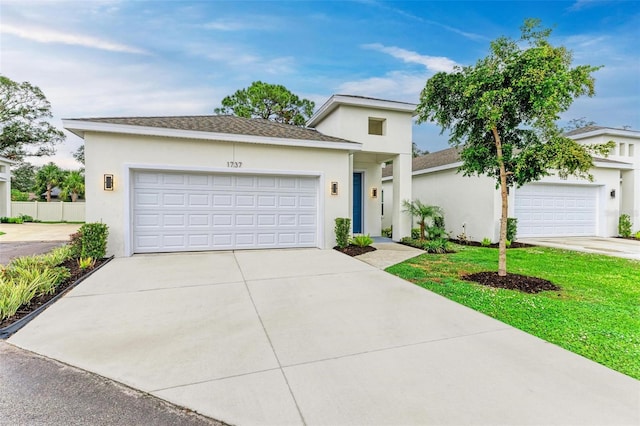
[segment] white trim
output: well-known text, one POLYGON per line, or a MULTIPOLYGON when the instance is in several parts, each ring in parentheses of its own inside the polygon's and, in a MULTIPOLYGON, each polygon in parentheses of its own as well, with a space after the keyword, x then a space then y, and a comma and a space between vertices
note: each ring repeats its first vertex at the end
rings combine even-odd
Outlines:
POLYGON ((412 176, 413 176, 430 173, 435 172, 452 169, 454 168, 458 168, 463 165, 463 162, 454 162, 456 163, 452 163, 433 167, 425 169, 423 169, 412 172, 412 176))
POLYGON ((594 167, 604 168, 615 169, 632 170, 633 168, 633 164, 628 163, 620 162, 617 161, 613 163, 594 160, 593 165, 594 163, 594 167))
POLYGON ((0 162, 4 162, 10 164, 16 164, 19 162, 12 160, 11 160, 5 157, 0 156, 0 162))
POLYGON ((568 138, 576 140, 588 138, 602 135, 621 136, 633 138, 640 138, 640 132, 636 131, 620 129, 606 128, 603 128, 567 136, 568 138))
POLYGON ((362 151, 362 143, 356 142, 339 142, 315 140, 293 139, 248 135, 199 131, 145 126, 116 124, 112 123, 101 123, 72 119, 74 120, 63 120, 63 127, 83 139, 86 131, 93 132, 114 133, 149 136, 221 141, 301 147, 345 150, 352 151, 362 151))
POLYGON ((405 112, 409 112, 415 116, 417 105, 415 104, 404 102, 385 100, 356 97, 345 95, 332 95, 314 114, 305 124, 309 127, 314 127, 336 108, 341 105, 347 105, 386 110, 405 112))
POLYGON ((131 215, 131 209, 133 193, 132 181, 131 177, 133 172, 138 171, 172 171, 189 173, 232 174, 271 175, 284 176, 304 176, 317 177, 318 181, 317 196, 319 197, 317 211, 318 224, 316 232, 317 243, 317 247, 321 249, 325 249, 324 232, 324 200, 325 198, 323 190, 325 177, 323 172, 319 171, 306 171, 271 169, 235 169, 212 167, 179 166, 137 163, 125 163, 123 166, 123 172, 125 189, 124 200, 125 207, 124 218, 124 256, 129 257, 133 255, 133 223, 131 215))

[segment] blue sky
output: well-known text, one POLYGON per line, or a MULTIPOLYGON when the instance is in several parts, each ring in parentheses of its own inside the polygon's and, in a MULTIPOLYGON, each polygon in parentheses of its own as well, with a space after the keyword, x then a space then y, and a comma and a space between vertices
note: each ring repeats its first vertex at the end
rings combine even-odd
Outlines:
MULTIPOLYGON (((574 51, 574 64, 605 65, 596 75, 596 97, 579 99, 562 117, 561 125, 570 119, 583 117, 604 126, 640 128, 640 1, 437 1, 392 2, 371 0, 353 1, 128 1, 97 0, 63 1, 0 0, 0 73, 18 81, 28 81, 40 87, 52 103, 55 125, 62 127, 60 119, 99 116, 178 115, 211 114, 222 98, 257 80, 286 85, 292 92, 315 101, 318 108, 333 93, 362 95, 416 103, 427 79, 438 71, 446 71, 457 65, 471 65, 488 53, 489 42, 500 36, 519 37, 519 28, 526 17, 541 18, 544 25, 555 27, 551 40, 574 51)), ((414 141, 423 149, 434 151, 448 147, 446 138, 434 124, 414 126, 414 141)), ((77 167, 70 155, 83 141, 70 133, 53 160, 67 168, 77 167)))

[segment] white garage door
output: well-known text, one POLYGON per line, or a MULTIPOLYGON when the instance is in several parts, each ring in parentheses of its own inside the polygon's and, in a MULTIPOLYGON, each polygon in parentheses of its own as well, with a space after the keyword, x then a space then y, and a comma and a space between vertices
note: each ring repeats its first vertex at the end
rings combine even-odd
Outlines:
POLYGON ((147 171, 135 171, 133 175, 132 215, 133 219, 133 249, 135 253, 295 247, 317 247, 318 234, 318 177, 229 174, 182 173, 147 171))
POLYGON ((595 236, 597 229, 597 223, 598 187, 588 186, 568 185, 530 184, 517 189, 515 193, 515 215, 518 220, 518 236, 523 237, 564 236, 595 236))

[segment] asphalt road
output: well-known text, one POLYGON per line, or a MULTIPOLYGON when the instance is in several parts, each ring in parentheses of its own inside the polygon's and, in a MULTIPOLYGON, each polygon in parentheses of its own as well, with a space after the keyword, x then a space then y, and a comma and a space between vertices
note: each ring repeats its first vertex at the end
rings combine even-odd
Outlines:
POLYGON ((81 370, 15 347, 0 340, 0 425, 160 425, 206 425, 223 426, 224 424, 175 406, 159 399, 127 387, 100 376, 81 370))
POLYGON ((35 255, 45 253, 56 247, 66 244, 66 241, 40 241, 36 242, 30 241, 26 241, 22 242, 4 242, 0 243, 0 265, 4 265, 8 264, 10 260, 17 257, 35 255))

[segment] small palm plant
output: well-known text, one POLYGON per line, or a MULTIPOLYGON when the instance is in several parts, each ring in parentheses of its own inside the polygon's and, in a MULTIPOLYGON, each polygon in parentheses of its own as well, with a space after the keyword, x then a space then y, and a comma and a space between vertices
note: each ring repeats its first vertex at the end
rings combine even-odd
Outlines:
POLYGON ((84 177, 80 171, 70 171, 65 177, 62 183, 62 191, 65 197, 70 196, 72 202, 77 202, 79 195, 83 194, 85 190, 85 186, 84 177))
POLYGON ((434 222, 436 218, 443 218, 443 213, 441 208, 437 206, 427 205, 423 204, 419 199, 412 202, 405 200, 403 203, 404 211, 416 218, 420 227, 420 240, 425 240, 425 230, 427 226, 426 221, 434 222))

